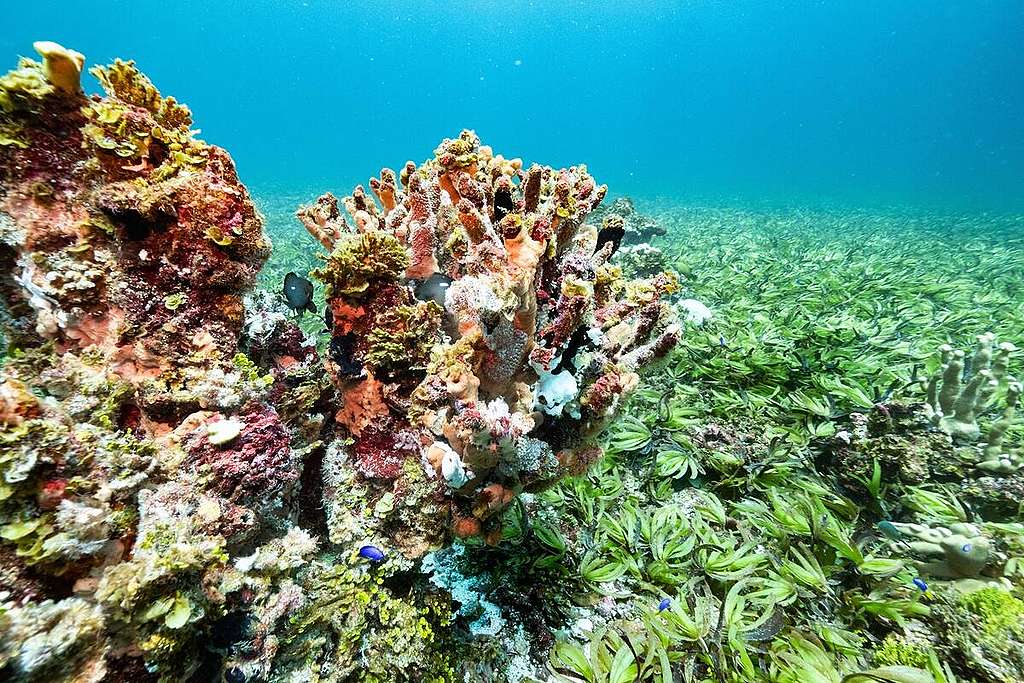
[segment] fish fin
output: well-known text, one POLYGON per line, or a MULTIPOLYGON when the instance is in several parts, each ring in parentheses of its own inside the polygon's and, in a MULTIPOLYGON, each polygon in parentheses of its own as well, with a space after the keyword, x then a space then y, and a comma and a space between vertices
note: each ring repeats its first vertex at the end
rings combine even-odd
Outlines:
POLYGON ((315 305, 311 300, 307 305, 305 309, 306 310, 311 313, 315 314, 317 313, 317 309, 315 305))

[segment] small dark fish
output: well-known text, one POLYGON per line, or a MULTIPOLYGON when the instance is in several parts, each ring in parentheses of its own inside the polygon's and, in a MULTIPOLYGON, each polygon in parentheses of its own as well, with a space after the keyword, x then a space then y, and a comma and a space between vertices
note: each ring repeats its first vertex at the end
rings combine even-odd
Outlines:
POLYGON ((878 521, 877 527, 885 536, 893 540, 902 540, 903 537, 901 532, 893 525, 893 523, 887 520, 878 521))
POLYGON ((236 610, 228 613, 212 623, 208 636, 210 644, 219 649, 224 649, 247 638, 255 620, 251 615, 245 612, 236 610))
POLYGON ((667 610, 671 605, 671 598, 665 598, 660 601, 658 607, 658 611, 661 612, 667 610))
POLYGON ((671 410, 669 404, 672 397, 672 393, 666 393, 659 399, 658 408, 658 420, 663 423, 668 421, 671 416, 671 410))
POLYGON ((808 372, 810 369, 810 364, 806 356, 798 352, 795 353, 800 362, 801 368, 804 372, 808 372))
POLYGON ((899 386, 899 380, 894 380, 881 395, 881 402, 888 401, 893 395, 899 386))
POLYGON ((290 272, 285 275, 283 291, 288 307, 302 315, 307 311, 316 314, 316 308, 312 301, 313 291, 313 284, 308 280, 300 276, 293 272, 290 272))
POLYGON ((910 544, 903 538, 903 534, 895 527, 891 521, 887 520, 878 521, 877 527, 881 533, 890 539, 900 543, 909 549, 911 549, 910 544))
POLYGON ((371 545, 366 545, 361 547, 358 554, 361 557, 375 563, 383 561, 385 558, 384 552, 375 546, 371 545))
POLYGON ((494 199, 494 222, 496 223, 502 220, 507 215, 515 210, 515 204, 511 192, 507 189, 502 188, 496 191, 494 199))
POLYGON ((355 347, 357 340, 356 335, 349 333, 336 335, 331 340, 328 349, 328 353, 330 360, 337 364, 339 372, 345 376, 360 376, 363 371, 363 366, 355 360, 355 347))
POLYGON ((928 586, 926 582, 920 577, 915 577, 912 582, 917 588, 923 592, 928 592, 928 586))
POLYGON ((416 284, 414 294, 417 299, 424 302, 433 301, 444 308, 445 296, 449 286, 452 282, 452 278, 440 273, 435 273, 425 280, 416 284))
POLYGON ((322 333, 331 333, 334 327, 333 314, 332 308, 329 305, 325 307, 324 318, 325 328, 322 333))
POLYGON ((624 223, 618 222, 611 222, 602 227, 598 234, 597 242, 595 250, 595 253, 599 251, 610 241, 613 245, 612 250, 609 257, 615 253, 619 248, 625 233, 624 223))

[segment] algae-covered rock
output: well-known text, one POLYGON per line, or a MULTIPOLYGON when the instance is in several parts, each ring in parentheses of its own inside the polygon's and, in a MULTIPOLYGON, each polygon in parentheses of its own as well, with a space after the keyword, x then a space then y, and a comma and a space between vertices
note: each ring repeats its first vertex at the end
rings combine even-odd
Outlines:
POLYGON ((259 216, 226 151, 194 138, 189 110, 165 96, 129 61, 93 70, 106 94, 86 97, 78 83, 85 58, 54 43, 36 43, 44 63, 26 60, 0 80, 0 272, 0 330, 10 347, 0 374, 0 574, 15 603, 4 604, 1 675, 18 681, 116 680, 138 670, 169 680, 186 680, 210 659, 180 656, 203 648, 202 632, 247 595, 260 604, 269 600, 265 576, 274 570, 264 562, 242 574, 241 585, 218 586, 231 572, 229 557, 289 532, 300 465, 299 445, 266 400, 273 380, 239 352, 245 295, 271 248, 259 216), (214 244, 204 235, 211 224, 238 239, 231 245, 214 244), (236 430, 204 428, 212 416, 236 430))
MULTIPOLYGON (((1005 450, 1001 437, 994 440, 995 446, 978 444, 957 445, 951 436, 934 424, 928 404, 907 404, 891 402, 877 404, 867 413, 852 413, 842 424, 834 436, 815 444, 819 468, 832 474, 850 491, 865 493, 865 482, 872 480, 876 463, 880 471, 880 482, 887 484, 918 485, 930 482, 945 483, 955 487, 959 496, 974 509, 987 517, 1005 518, 1016 514, 1024 491, 1024 476, 1014 466, 995 472, 991 468, 979 466, 988 458, 1001 461, 1014 458, 1005 450), (986 448, 994 448, 1004 455, 985 456, 986 448)), ((1015 404, 1014 387, 1009 388, 1011 406, 1015 404)), ((1009 417, 1003 416, 999 422, 1012 420, 1012 410, 1009 417)))
POLYGON ((949 658, 955 658, 970 672, 981 680, 1009 683, 1024 680, 1024 602, 1005 587, 990 586, 960 594, 950 593, 932 607, 932 623, 942 648, 949 658))
POLYGON ((957 460, 954 446, 948 436, 931 428, 920 404, 887 403, 877 405, 868 413, 853 413, 835 436, 819 445, 819 462, 822 468, 834 472, 843 484, 853 489, 861 489, 863 481, 871 479, 875 463, 880 467, 882 481, 918 484, 929 480, 963 476, 964 467, 957 460))
POLYGON ((658 237, 664 236, 667 232, 667 227, 652 216, 644 214, 636 209, 634 201, 628 197, 620 197, 606 205, 600 206, 594 212, 593 219, 597 225, 604 226, 610 222, 620 224, 624 232, 623 242, 630 245, 649 242, 658 237))

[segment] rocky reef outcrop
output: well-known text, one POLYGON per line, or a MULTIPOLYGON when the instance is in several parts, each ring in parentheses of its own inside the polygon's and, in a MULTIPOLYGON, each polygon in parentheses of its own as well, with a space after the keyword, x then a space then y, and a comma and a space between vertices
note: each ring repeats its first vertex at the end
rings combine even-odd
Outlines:
POLYGON ((298 215, 328 252, 316 276, 326 285, 330 336, 321 349, 299 329, 283 300, 252 287, 272 247, 228 153, 195 137, 190 110, 157 89, 130 61, 92 68, 104 94, 87 96, 79 85, 85 57, 54 43, 36 43, 39 60, 24 59, 0 80, 0 324, 6 345, 0 379, 0 675, 14 681, 435 680, 488 675, 468 655, 478 644, 455 638, 453 588, 418 562, 425 553, 460 541, 498 543, 508 507, 568 473, 580 472, 602 454, 596 437, 648 365, 676 344, 678 329, 668 298, 678 286, 671 273, 634 281, 609 262, 622 237, 585 222, 606 193, 582 166, 559 170, 495 156, 470 132, 443 142, 431 160, 381 175, 340 202, 327 194, 298 215))
POLYGON ((253 364, 239 346, 246 314, 243 300, 272 247, 228 153, 194 137, 189 109, 158 91, 131 61, 92 68, 105 94, 86 96, 78 83, 85 57, 53 43, 36 43, 42 61, 26 59, 0 79, 0 314, 8 350, 0 375, 0 622, 3 628, 0 665, 9 680, 114 680, 182 676, 201 662, 182 663, 175 653, 200 646, 208 624, 246 602, 247 610, 272 599, 272 592, 242 595, 266 568, 239 570, 230 561, 277 537, 290 538, 272 571, 285 571, 316 547, 315 540, 294 526, 293 499, 301 473, 302 453, 268 396, 274 378, 253 364))

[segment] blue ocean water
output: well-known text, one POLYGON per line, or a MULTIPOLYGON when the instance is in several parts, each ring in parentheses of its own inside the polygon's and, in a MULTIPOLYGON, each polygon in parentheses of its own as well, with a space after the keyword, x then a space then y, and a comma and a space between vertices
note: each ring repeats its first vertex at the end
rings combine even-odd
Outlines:
POLYGON ((1024 207, 1024 7, 1020 0, 846 1, 528 2, 513 0, 446 3, 336 0, 162 1, 66 1, 6 4, 0 54, 30 54, 33 40, 52 39, 85 53, 90 64, 132 57, 163 91, 192 106, 204 138, 232 152, 244 181, 256 187, 346 191, 381 167, 426 158, 440 139, 473 127, 496 151, 557 166, 583 162, 617 194, 744 202, 794 203, 836 201, 860 205, 897 204, 1014 210, 1024 207))

